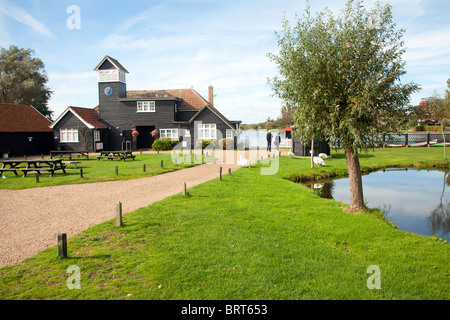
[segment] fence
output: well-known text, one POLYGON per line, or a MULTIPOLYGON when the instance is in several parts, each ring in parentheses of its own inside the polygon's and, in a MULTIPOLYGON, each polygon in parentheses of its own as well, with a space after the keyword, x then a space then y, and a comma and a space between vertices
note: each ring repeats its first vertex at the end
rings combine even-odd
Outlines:
MULTIPOLYGON (((442 133, 432 132, 434 133, 429 132, 425 133, 406 133, 402 134, 398 133, 389 133, 383 135, 383 143, 389 144, 408 145, 424 143, 425 144, 429 144, 433 142, 438 143, 443 143, 443 138, 442 133)), ((445 141, 450 143, 450 133, 445 133, 445 141)))
MULTIPOLYGON (((372 138, 369 144, 370 147, 377 147, 388 146, 392 147, 411 146, 425 146, 434 144, 439 143, 443 143, 444 139, 443 138, 442 133, 436 132, 425 132, 423 133, 387 133, 372 138)), ((342 143, 338 140, 333 140, 332 144, 334 148, 342 148, 342 143)), ((446 144, 450 143, 450 133, 445 133, 445 140, 446 144)))

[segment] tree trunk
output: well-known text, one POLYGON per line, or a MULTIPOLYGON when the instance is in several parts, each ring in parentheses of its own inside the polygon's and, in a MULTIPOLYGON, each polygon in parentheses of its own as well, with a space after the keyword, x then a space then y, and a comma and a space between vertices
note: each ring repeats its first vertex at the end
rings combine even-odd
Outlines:
POLYGON ((310 155, 311 163, 311 168, 314 168, 314 160, 313 162, 314 154, 314 137, 311 142, 311 148, 310 152, 311 156, 310 155))
POLYGON ((350 204, 349 211, 354 212, 365 209, 364 203, 362 183, 361 173, 358 155, 356 151, 355 153, 351 148, 345 148, 346 162, 349 175, 350 189, 350 204))
POLYGON ((441 130, 443 137, 444 154, 444 159, 447 159, 446 148, 446 143, 444 129, 444 124, 443 126, 444 120, 442 120, 441 123, 441 130))

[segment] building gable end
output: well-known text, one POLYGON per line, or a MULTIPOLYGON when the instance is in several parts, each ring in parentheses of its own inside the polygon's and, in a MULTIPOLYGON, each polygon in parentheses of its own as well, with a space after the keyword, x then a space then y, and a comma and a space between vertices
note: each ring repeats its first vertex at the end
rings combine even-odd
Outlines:
POLYGON ((69 111, 70 112, 82 122, 87 128, 91 129, 95 129, 95 127, 88 123, 80 116, 73 110, 72 111, 71 107, 68 107, 53 123, 53 124, 49 127, 53 129, 59 121, 63 119, 66 115, 69 111))

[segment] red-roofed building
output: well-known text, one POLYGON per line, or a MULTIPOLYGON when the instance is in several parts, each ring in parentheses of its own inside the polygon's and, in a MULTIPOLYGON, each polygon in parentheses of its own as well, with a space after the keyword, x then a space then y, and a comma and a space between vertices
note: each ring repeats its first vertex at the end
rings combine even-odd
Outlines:
POLYGON ((69 106, 50 126, 54 133, 54 141, 57 149, 62 150, 87 151, 92 151, 103 150, 103 143, 105 132, 109 127, 99 119, 97 108, 90 108, 69 106))
POLYGON ((19 156, 28 155, 47 154, 53 146, 53 135, 51 127, 50 129, 51 122, 33 107, 26 105, 4 104, 0 104, 0 158, 7 154, 10 156, 19 156))
POLYGON ((98 74, 99 105, 94 109, 98 112, 96 119, 93 112, 90 117, 71 106, 56 120, 52 127, 55 131, 55 140, 61 148, 67 149, 80 148, 80 145, 74 142, 67 141, 67 137, 73 140, 80 137, 78 127, 81 125, 97 132, 97 136, 100 140, 95 140, 94 148, 98 143, 102 143, 105 150, 143 149, 152 147, 153 141, 157 138, 164 138, 177 139, 193 146, 202 140, 212 140, 224 138, 234 139, 238 136, 240 121, 230 121, 213 106, 213 87, 209 86, 209 97, 208 101, 192 88, 184 89, 149 90, 126 90, 126 75, 128 71, 116 60, 106 55, 94 69, 98 74), (100 123, 105 127, 98 126, 88 121, 88 117, 100 123), (150 133, 157 128, 159 134, 156 138, 150 133), (66 139, 64 143, 59 139, 66 139))

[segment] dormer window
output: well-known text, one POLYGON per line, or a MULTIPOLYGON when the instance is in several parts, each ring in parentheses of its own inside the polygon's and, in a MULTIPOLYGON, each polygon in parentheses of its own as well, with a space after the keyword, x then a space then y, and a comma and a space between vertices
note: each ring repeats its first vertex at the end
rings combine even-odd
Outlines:
POLYGON ((138 101, 137 104, 137 112, 155 112, 155 101, 138 101))

